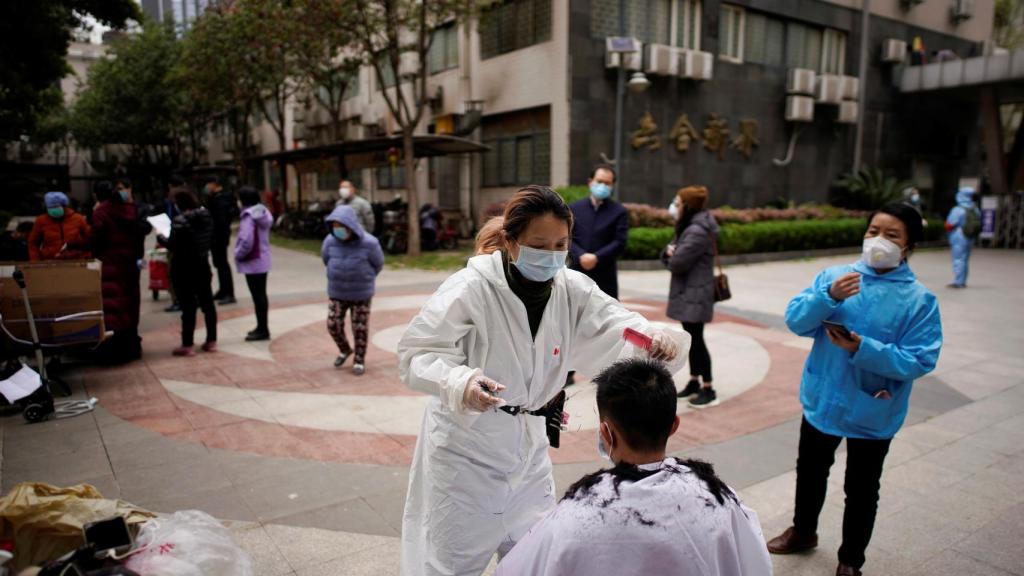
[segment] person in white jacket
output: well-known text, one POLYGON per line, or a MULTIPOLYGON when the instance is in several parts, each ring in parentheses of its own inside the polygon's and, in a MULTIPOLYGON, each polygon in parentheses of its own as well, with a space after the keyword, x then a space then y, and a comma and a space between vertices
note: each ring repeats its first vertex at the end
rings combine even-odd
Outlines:
POLYGON ((403 520, 402 575, 479 575, 496 553, 505 554, 555 503, 552 469, 548 451, 546 406, 561 393, 569 366, 594 373, 619 359, 640 353, 668 361, 676 372, 684 363, 690 338, 684 333, 654 330, 646 320, 603 293, 590 278, 565 268, 573 215, 563 200, 548 187, 530 186, 519 191, 507 204, 503 222, 504 249, 471 258, 466 268, 450 277, 436 292, 410 324, 399 344, 401 378, 409 387, 435 396, 426 407, 414 457, 403 520), (647 352, 623 341, 623 330, 628 327, 653 337, 647 352))
POLYGON ((773 570, 757 515, 741 503, 735 493, 718 477, 709 463, 665 457, 666 442, 680 424, 672 377, 661 364, 640 358, 618 362, 596 377, 598 411, 600 416, 599 451, 616 465, 586 476, 570 487, 558 506, 529 531, 499 564, 496 576, 586 576, 602 574, 624 576, 658 574, 681 576, 770 576, 773 570))

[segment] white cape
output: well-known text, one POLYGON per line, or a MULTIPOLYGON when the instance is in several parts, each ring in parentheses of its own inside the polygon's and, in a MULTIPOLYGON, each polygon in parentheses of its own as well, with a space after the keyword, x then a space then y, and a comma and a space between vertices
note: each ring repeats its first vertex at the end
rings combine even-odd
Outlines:
POLYGON ((604 472, 596 486, 572 499, 565 499, 524 537, 498 565, 498 576, 529 575, 533 576, 614 574, 619 575, 670 574, 676 576, 759 576, 772 574, 772 566, 757 516, 752 510, 728 498, 721 505, 689 468, 671 458, 642 468, 659 471, 637 482, 622 481, 616 490, 610 474, 604 472))

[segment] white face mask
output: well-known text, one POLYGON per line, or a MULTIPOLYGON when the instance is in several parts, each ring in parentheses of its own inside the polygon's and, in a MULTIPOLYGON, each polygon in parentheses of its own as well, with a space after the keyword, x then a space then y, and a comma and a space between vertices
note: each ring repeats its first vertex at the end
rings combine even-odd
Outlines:
POLYGON ((352 188, 345 186, 339 187, 339 194, 342 199, 349 199, 352 195, 352 188))
POLYGON ((679 219, 679 208, 676 202, 674 202, 669 206, 668 211, 674 221, 679 219))
POLYGON ((880 236, 864 239, 861 260, 865 265, 878 269, 890 269, 898 267, 902 260, 902 248, 888 239, 880 236))
POLYGON ((526 279, 537 282, 544 282, 550 280, 564 267, 569 251, 553 251, 536 249, 526 246, 520 246, 519 253, 517 259, 513 264, 526 279))
POLYGON ((611 462, 612 460, 605 444, 603 438, 600 433, 600 426, 598 430, 597 446, 600 457, 605 460, 611 462))

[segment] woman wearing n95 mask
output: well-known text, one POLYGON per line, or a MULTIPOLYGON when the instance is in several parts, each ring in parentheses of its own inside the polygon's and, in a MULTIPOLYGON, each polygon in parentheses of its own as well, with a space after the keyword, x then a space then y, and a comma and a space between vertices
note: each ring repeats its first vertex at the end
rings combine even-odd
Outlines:
POLYGON ((890 443, 905 419, 913 381, 934 370, 943 341, 937 298, 915 278, 906 260, 922 236, 921 215, 906 204, 892 204, 870 216, 860 262, 831 268, 821 271, 811 286, 788 303, 785 322, 794 333, 815 339, 805 366, 800 391, 803 413, 798 452, 794 525, 768 543, 769 551, 776 554, 800 552, 817 546, 817 521, 825 499, 829 470, 834 460, 834 452, 844 437, 847 441, 847 463, 844 489, 846 497, 841 546, 838 551, 837 576, 859 576, 874 525, 883 465, 890 443))
POLYGON ((408 387, 434 395, 426 408, 414 458, 403 521, 402 575, 481 574, 495 552, 505 554, 556 501, 544 418, 530 413, 541 409, 560 393, 570 366, 595 373, 619 359, 637 352, 621 338, 627 326, 654 337, 649 355, 667 361, 673 373, 684 363, 689 339, 683 332, 661 332, 602 292, 590 278, 564 267, 571 238, 572 214, 563 200, 548 187, 530 186, 519 191, 508 203, 503 217, 501 250, 471 258, 466 268, 447 279, 410 324, 399 345, 401 377, 408 387))

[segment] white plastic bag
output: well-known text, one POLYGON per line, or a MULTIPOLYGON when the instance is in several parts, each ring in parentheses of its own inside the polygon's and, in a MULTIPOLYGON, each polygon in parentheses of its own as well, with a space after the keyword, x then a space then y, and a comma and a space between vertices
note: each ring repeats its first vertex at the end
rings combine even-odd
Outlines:
POLYGON ((127 567, 143 576, 252 576, 254 572, 251 558, 232 539, 229 531, 210 515, 198 510, 186 510, 150 521, 143 525, 136 541, 136 549, 125 562, 127 567))

